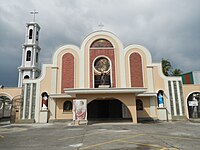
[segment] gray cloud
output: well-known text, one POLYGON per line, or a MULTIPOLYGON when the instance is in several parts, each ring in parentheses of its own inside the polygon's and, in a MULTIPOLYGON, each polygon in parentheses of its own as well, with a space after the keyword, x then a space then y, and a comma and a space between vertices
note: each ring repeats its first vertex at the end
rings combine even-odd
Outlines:
POLYGON ((200 70, 200 58, 199 60, 200 52, 200 30, 199 26, 200 22, 200 11, 199 9, 200 1, 196 0, 191 1, 187 0, 126 0, 122 1, 116 0, 55 0, 28 0, 30 1, 22 0, 15 1, 13 0, 2 0, 0 7, 0 67, 1 71, 0 76, 0 84, 4 84, 6 86, 16 86, 18 76, 17 67, 21 65, 21 56, 22 50, 21 45, 24 43, 25 27, 26 22, 32 21, 32 16, 28 13, 35 8, 40 12, 36 17, 36 20, 41 27, 40 36, 40 47, 42 48, 40 56, 41 63, 51 63, 52 55, 57 48, 66 44, 74 44, 79 46, 86 35, 98 29, 98 25, 101 21, 105 25, 104 29, 112 32, 118 36, 125 46, 132 44, 140 44, 147 48, 151 53, 154 62, 160 62, 162 58, 166 58, 170 60, 175 68, 179 68, 186 72, 194 70, 200 70))

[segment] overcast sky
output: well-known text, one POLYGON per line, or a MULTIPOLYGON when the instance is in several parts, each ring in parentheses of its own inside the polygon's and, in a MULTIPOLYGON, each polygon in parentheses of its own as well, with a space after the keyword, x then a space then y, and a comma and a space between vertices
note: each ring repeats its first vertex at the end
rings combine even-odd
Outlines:
POLYGON ((147 48, 151 53, 154 62, 160 62, 162 58, 168 59, 172 64, 174 68, 178 68, 186 72, 200 70, 200 0, 0 0, 0 84, 2 84, 6 87, 17 86, 18 78, 18 68, 21 64, 22 44, 24 43, 25 33, 25 27, 26 23, 32 21, 32 16, 29 12, 35 9, 40 13, 36 17, 36 21, 41 27, 39 40, 41 49, 40 57, 39 58, 41 63, 51 63, 52 56, 56 49, 67 44, 73 44, 79 46, 85 37, 92 32, 98 29, 98 24, 103 23, 104 29, 112 32, 119 37, 125 47, 131 44, 138 44, 147 48))

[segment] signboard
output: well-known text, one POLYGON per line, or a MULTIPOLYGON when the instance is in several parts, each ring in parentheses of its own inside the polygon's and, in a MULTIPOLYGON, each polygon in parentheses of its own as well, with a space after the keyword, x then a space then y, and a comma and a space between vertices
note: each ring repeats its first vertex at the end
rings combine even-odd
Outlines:
POLYGON ((198 106, 198 101, 194 100, 196 101, 188 101, 188 105, 191 106, 198 106))
POLYGON ((87 100, 85 99, 77 99, 73 100, 73 119, 74 121, 78 121, 78 125, 81 121, 87 121, 87 100))

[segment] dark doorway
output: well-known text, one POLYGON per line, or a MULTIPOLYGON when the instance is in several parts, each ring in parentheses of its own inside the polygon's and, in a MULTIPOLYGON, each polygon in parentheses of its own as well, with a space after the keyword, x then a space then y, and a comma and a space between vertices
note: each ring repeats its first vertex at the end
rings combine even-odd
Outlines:
POLYGON ((88 104, 88 120, 115 120, 122 119, 122 102, 114 99, 115 100, 94 100, 88 104))
POLYGON ((195 93, 190 94, 187 100, 188 110, 189 118, 200 118, 200 92, 193 92, 195 93))
POLYGON ((11 111, 12 102, 9 97, 5 96, 0 96, 0 120, 7 121, 11 120, 10 119, 10 115, 11 111))

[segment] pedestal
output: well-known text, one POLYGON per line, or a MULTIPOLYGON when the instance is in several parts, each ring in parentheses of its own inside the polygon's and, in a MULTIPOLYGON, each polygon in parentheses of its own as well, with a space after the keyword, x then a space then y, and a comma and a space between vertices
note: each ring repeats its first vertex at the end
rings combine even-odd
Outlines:
POLYGON ((158 112, 158 118, 159 120, 163 120, 167 121, 168 120, 167 113, 167 109, 164 107, 158 108, 160 107, 157 108, 158 112))
POLYGON ((40 116, 39 123, 47 123, 48 119, 48 110, 40 110, 40 116))

